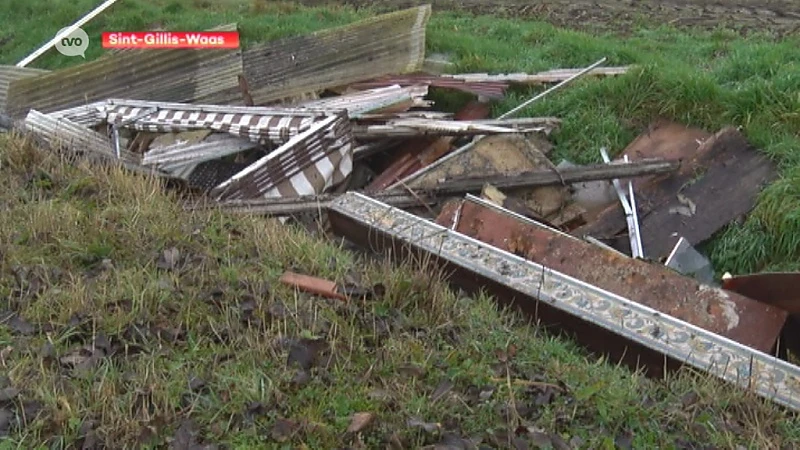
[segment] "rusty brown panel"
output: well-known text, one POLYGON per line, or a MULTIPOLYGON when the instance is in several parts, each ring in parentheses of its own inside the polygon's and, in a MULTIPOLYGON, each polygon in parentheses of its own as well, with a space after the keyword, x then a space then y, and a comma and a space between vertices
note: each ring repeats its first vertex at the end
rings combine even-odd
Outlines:
MULTIPOLYGON (((743 135, 734 128, 725 128, 702 143, 692 157, 684 160, 680 170, 672 174, 660 176, 636 189, 636 198, 640 221, 640 230, 645 257, 656 260, 666 258, 681 236, 693 245, 701 244, 723 227, 751 210, 762 187, 776 176, 775 166, 765 156, 751 146, 743 135), (696 209, 691 216, 675 212, 676 208, 686 209, 679 198, 679 194, 694 203, 696 209)), ((621 205, 614 204, 602 212, 595 221, 572 232, 574 236, 588 235, 601 239, 611 239, 627 233, 627 225, 621 205)), ((612 244, 619 250, 628 253, 627 239, 619 239, 612 244)))
POLYGON ((737 276, 723 280, 722 287, 772 306, 783 309, 792 314, 800 314, 800 272, 772 272, 737 276))
MULTIPOLYGON (((796 355, 800 355, 800 273, 794 272, 774 272, 772 273, 763 273, 738 276, 723 280, 722 285, 724 289, 732 291, 771 306, 785 310, 790 314, 781 334, 781 345, 779 346, 782 350, 787 349, 796 355)), ((785 358, 785 352, 781 352, 785 358)))
POLYGON ((438 224, 452 228, 459 232, 585 282, 685 321, 758 350, 769 353, 773 348, 787 317, 786 312, 737 294, 708 286, 703 286, 691 278, 683 276, 663 266, 628 257, 526 220, 506 211, 467 199, 460 203, 446 205, 437 219, 438 224))

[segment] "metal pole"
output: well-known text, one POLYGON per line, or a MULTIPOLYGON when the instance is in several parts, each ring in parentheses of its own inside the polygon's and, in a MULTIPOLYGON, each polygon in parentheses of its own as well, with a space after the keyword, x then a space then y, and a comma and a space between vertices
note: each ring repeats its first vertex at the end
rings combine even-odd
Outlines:
POLYGON ((504 119, 523 109, 534 102, 559 89, 578 78, 586 74, 597 67, 603 64, 608 58, 604 57, 603 58, 579 72, 551 87, 500 116, 498 119, 504 119))
POLYGON ((55 45, 55 44, 98 15, 106 9, 114 4, 118 0, 106 0, 106 1, 84 16, 72 25, 55 36, 55 37, 18 63, 15 65, 18 67, 24 67, 33 61, 55 45))

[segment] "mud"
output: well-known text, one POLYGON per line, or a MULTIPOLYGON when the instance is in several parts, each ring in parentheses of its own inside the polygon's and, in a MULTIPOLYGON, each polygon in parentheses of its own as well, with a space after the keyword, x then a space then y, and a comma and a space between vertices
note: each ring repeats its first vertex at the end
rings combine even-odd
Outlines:
POLYGON ((626 34, 639 24, 670 24, 679 28, 688 28, 710 30, 723 26, 745 35, 755 32, 767 32, 779 38, 800 32, 800 1, 774 1, 740 0, 728 1, 682 0, 657 1, 653 0, 600 0, 594 1, 580 0, 574 1, 560 0, 538 1, 498 0, 431 0, 425 1, 403 0, 350 0, 337 2, 321 0, 303 0, 299 2, 309 5, 332 3, 356 6, 371 6, 384 10, 393 10, 430 2, 435 10, 452 10, 465 11, 477 14, 492 14, 500 16, 544 20, 559 26, 597 32, 610 32, 626 34))

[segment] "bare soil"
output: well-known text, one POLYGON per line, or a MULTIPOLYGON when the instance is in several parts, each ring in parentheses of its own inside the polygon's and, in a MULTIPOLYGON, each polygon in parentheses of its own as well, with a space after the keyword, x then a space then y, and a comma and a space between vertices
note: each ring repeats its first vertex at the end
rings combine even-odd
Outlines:
POLYGON ((334 3, 358 6, 370 6, 388 10, 398 9, 429 2, 435 10, 456 10, 520 18, 543 19, 556 25, 590 31, 608 31, 625 34, 638 24, 670 24, 678 27, 709 30, 722 26, 734 29, 745 35, 754 32, 766 32, 781 37, 800 32, 800 1, 740 0, 733 1, 711 0, 670 0, 666 1, 648 0, 552 0, 526 1, 504 0, 350 0, 335 2, 323 0, 301 0, 300 3, 311 5, 334 3))

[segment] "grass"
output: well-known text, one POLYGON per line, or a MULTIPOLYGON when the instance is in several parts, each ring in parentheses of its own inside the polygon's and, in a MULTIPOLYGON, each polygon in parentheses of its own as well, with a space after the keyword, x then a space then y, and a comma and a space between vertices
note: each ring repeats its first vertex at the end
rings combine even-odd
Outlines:
MULTIPOLYGON (((662 380, 647 380, 610 362, 586 356, 574 343, 544 334, 509 312, 497 311, 488 298, 468 298, 448 290, 434 271, 414 265, 367 260, 336 245, 272 221, 207 212, 188 214, 154 180, 70 165, 18 138, 3 136, 0 142, 0 299, 0 309, 17 313, 0 328, 0 364, 7 376, 0 383, 0 427, 13 416, 11 435, 0 448, 66 447, 99 440, 116 448, 202 441, 234 448, 268 447, 419 446, 476 437, 492 447, 510 447, 514 435, 542 445, 562 440, 583 448, 684 448, 700 444, 723 448, 778 448, 800 440, 800 423, 773 406, 688 370, 662 380), (386 294, 348 304, 297 294, 276 282, 281 273, 288 269, 383 288, 386 294), (361 432, 346 433, 357 412, 372 420, 361 432)), ((565 125, 554 137, 556 156, 579 162, 597 161, 600 144, 618 152, 656 117, 670 118, 715 131, 725 125, 740 125, 750 140, 780 163, 782 178, 766 190, 747 222, 726 229, 708 247, 718 271, 737 272, 800 268, 800 196, 798 38, 775 42, 757 35, 744 39, 725 31, 687 33, 665 28, 640 29, 624 40, 611 35, 592 36, 539 23, 437 13, 429 26, 429 51, 453 53, 459 71, 530 71, 586 65, 606 55, 611 65, 638 63, 642 68, 620 78, 583 81, 531 107, 523 114, 560 116, 565 125)), ((346 23, 369 13, 345 8, 302 8, 275 2, 121 2, 85 28, 91 37, 104 30, 197 29, 238 21, 246 44, 346 23)), ((83 0, 69 3, 32 2, 12 9, 0 33, 0 63, 15 63, 96 2, 83 0)), ((33 66, 54 69, 83 61, 49 52, 33 66)), ((518 91, 494 109, 507 111, 531 93, 518 91)), ((103 52, 93 44, 86 55, 94 58, 103 52)))

